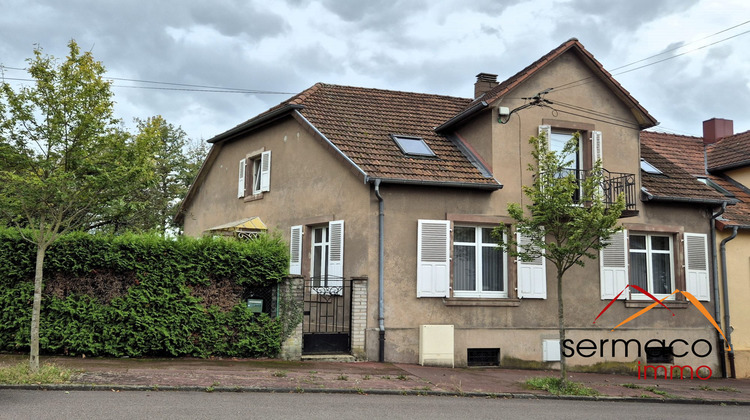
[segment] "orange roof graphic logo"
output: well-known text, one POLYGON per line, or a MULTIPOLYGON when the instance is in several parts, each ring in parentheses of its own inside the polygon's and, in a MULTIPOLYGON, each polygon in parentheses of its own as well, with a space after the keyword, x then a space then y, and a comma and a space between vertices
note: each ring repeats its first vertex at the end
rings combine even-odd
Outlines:
POLYGON ((731 351, 731 347, 726 337, 721 329, 703 305, 690 293, 676 289, 669 295, 660 300, 642 288, 636 285, 627 285, 621 292, 617 294, 597 316, 594 321, 595 325, 597 319, 605 312, 606 312, 613 303, 630 287, 647 296, 654 301, 654 303, 627 318, 612 329, 612 331, 642 315, 658 305, 660 305, 668 310, 675 316, 675 315, 663 302, 668 298, 678 293, 680 293, 687 298, 689 302, 693 303, 695 306, 722 336, 727 344, 727 350, 731 351))

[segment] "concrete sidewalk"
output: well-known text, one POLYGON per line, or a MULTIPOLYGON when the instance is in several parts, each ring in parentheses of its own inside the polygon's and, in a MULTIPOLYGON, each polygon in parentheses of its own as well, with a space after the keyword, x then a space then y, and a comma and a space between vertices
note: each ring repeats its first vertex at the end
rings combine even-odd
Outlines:
MULTIPOLYGON (((59 385, 0 385, 0 388, 18 388, 132 390, 176 390, 267 392, 346 392, 364 394, 387 393, 421 395, 447 395, 516 398, 553 398, 547 391, 531 390, 524 386, 525 379, 541 376, 557 376, 558 371, 521 370, 497 368, 443 368, 393 363, 309 361, 291 362, 272 359, 123 359, 43 357, 42 363, 50 362, 81 371, 74 376, 71 384, 59 385)), ((601 394, 593 399, 620 399, 638 401, 658 401, 727 404, 750 404, 750 380, 713 378, 706 380, 692 379, 641 379, 634 376, 572 372, 570 376, 571 380, 585 384, 601 394)), ((26 361, 28 356, 14 355, 0 355, 0 364, 13 364, 26 361)))

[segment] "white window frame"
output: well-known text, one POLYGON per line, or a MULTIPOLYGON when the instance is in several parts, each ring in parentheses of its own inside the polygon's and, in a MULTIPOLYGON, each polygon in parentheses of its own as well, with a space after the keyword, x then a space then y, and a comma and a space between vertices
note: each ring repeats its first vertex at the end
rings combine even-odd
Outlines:
MULTIPOLYGON (((451 277, 453 280, 453 297, 460 297, 489 298, 508 298, 508 259, 507 254, 504 250, 501 254, 503 265, 502 279, 503 291, 483 291, 483 280, 482 253, 483 249, 491 247, 495 249, 498 245, 495 243, 484 243, 482 240, 482 229, 493 229, 485 226, 458 225, 454 225, 453 234, 455 239, 455 232, 457 228, 473 228, 475 233, 474 242, 460 242, 453 240, 451 247, 454 256, 451 266, 451 277), (474 248, 475 258, 475 290, 457 290, 455 280, 455 246, 470 246, 474 248)), ((505 239, 505 233, 502 238, 505 239)))
MULTIPOLYGON (((664 233, 631 232, 628 237, 629 244, 633 243, 629 240, 635 236, 645 236, 646 250, 634 249, 630 245, 628 248, 628 262, 633 254, 646 254, 647 291, 657 298, 662 299, 669 296, 676 288, 675 265, 675 254, 674 250, 675 244, 675 239, 673 234, 664 233), (666 294, 653 292, 652 254, 669 255, 670 269, 670 285, 666 294), (656 250, 652 249, 651 239, 654 237, 666 237, 669 241, 669 250, 656 250)), ((632 300, 650 300, 649 297, 630 288, 630 296, 632 300)), ((629 284, 634 284, 632 281, 633 265, 629 263, 630 269, 628 276, 629 284)), ((671 296, 667 299, 673 300, 675 296, 671 296)))

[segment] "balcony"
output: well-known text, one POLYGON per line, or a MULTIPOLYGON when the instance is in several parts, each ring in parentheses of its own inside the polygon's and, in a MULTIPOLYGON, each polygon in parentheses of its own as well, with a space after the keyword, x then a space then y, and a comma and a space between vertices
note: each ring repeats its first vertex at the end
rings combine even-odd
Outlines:
MULTIPOLYGON (((600 191, 604 205, 609 208, 616 202, 618 195, 623 194, 625 199, 625 207, 620 218, 631 217, 638 214, 636 203, 636 189, 635 174, 611 172, 602 168, 603 179, 600 185, 600 191)), ((580 187, 582 180, 589 176, 591 170, 582 170, 566 168, 558 172, 558 176, 567 176, 573 174, 580 187)), ((580 201, 581 189, 575 192, 573 199, 577 203, 580 201)))

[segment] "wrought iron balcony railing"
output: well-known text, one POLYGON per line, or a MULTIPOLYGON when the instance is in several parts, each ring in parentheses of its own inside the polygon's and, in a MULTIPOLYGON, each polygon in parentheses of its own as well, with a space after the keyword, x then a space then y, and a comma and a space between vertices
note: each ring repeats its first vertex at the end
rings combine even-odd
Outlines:
MULTIPOLYGON (((602 181, 599 187, 599 193, 601 196, 603 204, 608 208, 614 204, 620 194, 624 194, 625 204, 625 209, 623 210, 622 217, 628 217, 637 214, 636 199, 636 189, 635 174, 611 172, 605 169, 601 169, 602 173, 602 181)), ((573 174, 579 187, 583 180, 590 176, 592 170, 582 170, 567 168, 561 170, 557 175, 561 177, 573 174)), ((574 194, 573 198, 576 203, 580 201, 581 192, 580 188, 574 194)))

